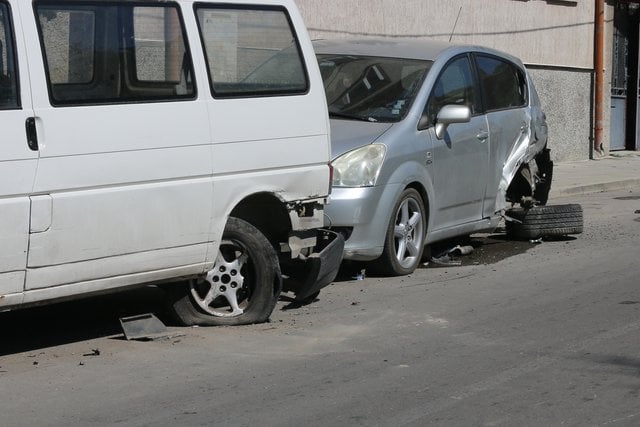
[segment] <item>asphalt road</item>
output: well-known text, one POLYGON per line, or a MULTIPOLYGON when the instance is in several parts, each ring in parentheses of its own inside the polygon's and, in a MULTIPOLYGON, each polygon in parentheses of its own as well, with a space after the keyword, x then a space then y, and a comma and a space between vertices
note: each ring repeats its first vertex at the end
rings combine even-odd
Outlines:
POLYGON ((288 301, 281 301, 268 324, 227 328, 169 328, 169 338, 145 342, 124 340, 117 321, 120 316, 153 311, 165 320, 159 291, 151 289, 22 311, 0 314, 0 359, 0 425, 126 425, 333 426, 412 425, 473 426, 640 425, 640 187, 634 191, 592 194, 571 199, 555 199, 549 203, 581 203, 585 211, 585 232, 576 238, 535 243, 506 241, 501 233, 473 238, 474 253, 461 259, 463 265, 434 268, 433 262, 408 277, 351 279, 361 268, 353 265, 310 306, 285 311, 288 301))

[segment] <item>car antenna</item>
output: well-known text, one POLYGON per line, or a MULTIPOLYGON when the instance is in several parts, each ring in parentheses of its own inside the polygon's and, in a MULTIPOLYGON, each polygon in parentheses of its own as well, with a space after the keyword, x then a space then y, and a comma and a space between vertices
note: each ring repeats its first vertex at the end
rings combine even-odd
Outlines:
POLYGON ((457 16, 448 42, 451 43, 453 35, 454 35, 457 24, 463 7, 461 5, 457 16))

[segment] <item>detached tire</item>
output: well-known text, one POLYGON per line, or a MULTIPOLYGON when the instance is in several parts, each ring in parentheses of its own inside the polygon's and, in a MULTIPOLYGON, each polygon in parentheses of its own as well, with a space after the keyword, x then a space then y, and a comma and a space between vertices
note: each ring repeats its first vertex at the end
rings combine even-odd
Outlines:
POLYGON ((581 205, 577 204, 567 204, 563 205, 558 205, 536 206, 529 209, 515 208, 507 211, 506 215, 518 221, 507 221, 506 226, 507 236, 516 239, 537 239, 541 237, 552 236, 561 236, 575 234, 579 234, 583 232, 583 211, 581 205))
POLYGON ((173 296, 171 307, 177 318, 184 325, 204 325, 209 326, 253 324, 267 321, 275 306, 281 290, 281 275, 277 255, 269 242, 259 230, 244 220, 231 217, 226 225, 214 266, 204 277, 190 281, 186 286, 178 288, 173 287, 169 290, 173 296))

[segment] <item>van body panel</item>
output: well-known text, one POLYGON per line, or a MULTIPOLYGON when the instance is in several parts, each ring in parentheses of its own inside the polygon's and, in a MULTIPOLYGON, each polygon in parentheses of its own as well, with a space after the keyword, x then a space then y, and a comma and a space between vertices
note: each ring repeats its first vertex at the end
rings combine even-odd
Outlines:
POLYGON ((47 231, 50 228, 52 219, 52 199, 50 195, 46 195, 34 196, 36 195, 30 197, 31 205, 31 214, 29 228, 29 233, 39 233, 47 231))
MULTIPOLYGON (((48 194, 51 198, 51 225, 47 230, 31 235, 28 268, 67 265, 58 269, 73 277, 82 277, 83 281, 102 278, 103 269, 95 267, 93 262, 82 261, 124 256, 125 266, 127 256, 143 252, 194 245, 191 260, 184 257, 162 258, 171 267, 204 263, 210 228, 213 187, 211 178, 212 170, 211 140, 205 104, 197 100, 167 100, 99 105, 52 106, 43 52, 31 49, 28 54, 30 63, 39 65, 31 73, 34 109, 40 146, 40 161, 33 190, 34 194, 48 194)), ((27 274, 25 289, 30 289, 72 282, 52 277, 48 285, 39 281, 43 274, 27 274)), ((32 21, 27 43, 41 45, 37 24, 32 21)), ((32 212, 34 216, 47 215, 41 212, 32 212)), ((132 273, 125 267, 121 273, 132 273)))
POLYGON ((104 293, 112 290, 124 288, 147 283, 152 283, 162 281, 169 277, 187 277, 191 276, 194 269, 200 269, 200 265, 192 266, 188 265, 184 266, 143 272, 141 273, 108 277, 102 279, 43 288, 34 289, 24 293, 24 298, 21 302, 24 304, 31 304, 38 303, 43 301, 52 302, 63 300, 80 295, 85 296, 104 293))
MULTIPOLYGON (((113 277, 133 275, 141 273, 155 271, 158 277, 163 278, 162 271, 168 272, 168 268, 183 268, 184 274, 194 275, 203 273, 205 266, 204 260, 195 264, 191 262, 206 251, 206 244, 199 244, 124 255, 98 259, 91 259, 79 262, 73 265, 63 264, 39 268, 29 268, 27 274, 27 290, 47 288, 62 285, 78 283, 84 283, 83 287, 93 280, 113 277)), ((95 286, 99 286, 99 280, 95 286)))
MULTIPOLYGON (((289 239, 302 237, 301 233, 323 226, 323 208, 329 194, 329 126, 324 92, 310 40, 293 0, 136 2, 54 1, 0 0, 0 5, 11 11, 21 100, 20 108, 0 108, 0 128, 4 142, 0 156, 0 253, 0 307, 6 308, 55 301, 136 285, 202 278, 219 257, 219 248, 229 216, 236 207, 255 196, 267 195, 278 218, 255 221, 275 249, 285 248, 289 239), (301 59, 306 88, 293 93, 266 93, 260 96, 216 97, 211 85, 209 65, 203 47, 195 5, 254 11, 253 21, 259 24, 262 11, 283 12, 294 37, 279 37, 279 42, 292 44, 301 59), (35 142, 31 148, 27 145, 28 134, 35 142)), ((242 46, 222 47, 221 54, 242 55, 254 48, 244 38, 242 46)), ((302 262, 315 248, 307 243, 295 251, 302 262)), ((245 206, 242 211, 259 218, 261 205, 245 206)), ((266 58, 276 56, 272 48, 261 46, 257 55, 266 58)), ((327 268, 337 272, 339 259, 327 268)))
MULTIPOLYGON (((211 202, 211 181, 206 179, 154 183, 150 184, 56 193, 52 194, 53 204, 51 225, 47 231, 31 234, 28 264, 29 268, 69 263, 160 249, 205 243, 208 239, 208 234, 211 202)), ((198 261, 205 261, 203 251, 198 261)))
MULTIPOLYGON (((232 179, 239 179, 238 186, 242 187, 241 182, 247 179, 254 181, 245 191, 233 188, 236 191, 250 193, 255 186, 263 187, 258 191, 267 191, 279 193, 284 200, 311 198, 325 194, 326 188, 324 184, 328 179, 326 163, 314 164, 318 158, 323 158, 325 145, 321 136, 317 137, 311 137, 281 139, 269 141, 254 141, 239 143, 219 144, 215 146, 216 172, 216 183, 226 175, 232 175, 232 179), (268 155, 271 150, 282 154, 277 156, 268 155), (248 176, 238 176, 244 174, 248 176)), ((216 192, 228 190, 216 186, 216 192)))
MULTIPOLYGON (((6 303, 9 299, 8 294, 18 293, 23 291, 28 246, 30 206, 29 196, 32 190, 37 168, 38 152, 30 149, 27 144, 25 123, 32 115, 30 85, 26 84, 19 84, 19 88, 12 100, 0 100, 0 130, 1 134, 0 163, 0 304, 6 303)), ((5 4, 2 10, 3 16, 1 37, 3 41, 2 58, 3 67, 0 71, 1 75, 13 75, 20 82, 28 82, 29 76, 18 10, 18 5, 13 3, 5 4), (4 60, 13 57, 13 61, 4 60)), ((20 297, 11 297, 13 301, 20 301, 20 297)))

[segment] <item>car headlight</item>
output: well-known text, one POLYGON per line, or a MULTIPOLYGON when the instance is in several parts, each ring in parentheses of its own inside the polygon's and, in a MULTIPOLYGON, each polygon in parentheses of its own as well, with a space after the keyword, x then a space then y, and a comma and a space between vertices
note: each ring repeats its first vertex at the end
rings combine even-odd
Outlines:
POLYGON ((374 186, 383 163, 386 152, 386 146, 381 144, 371 144, 343 154, 332 162, 334 172, 332 185, 336 187, 357 187, 374 186))

